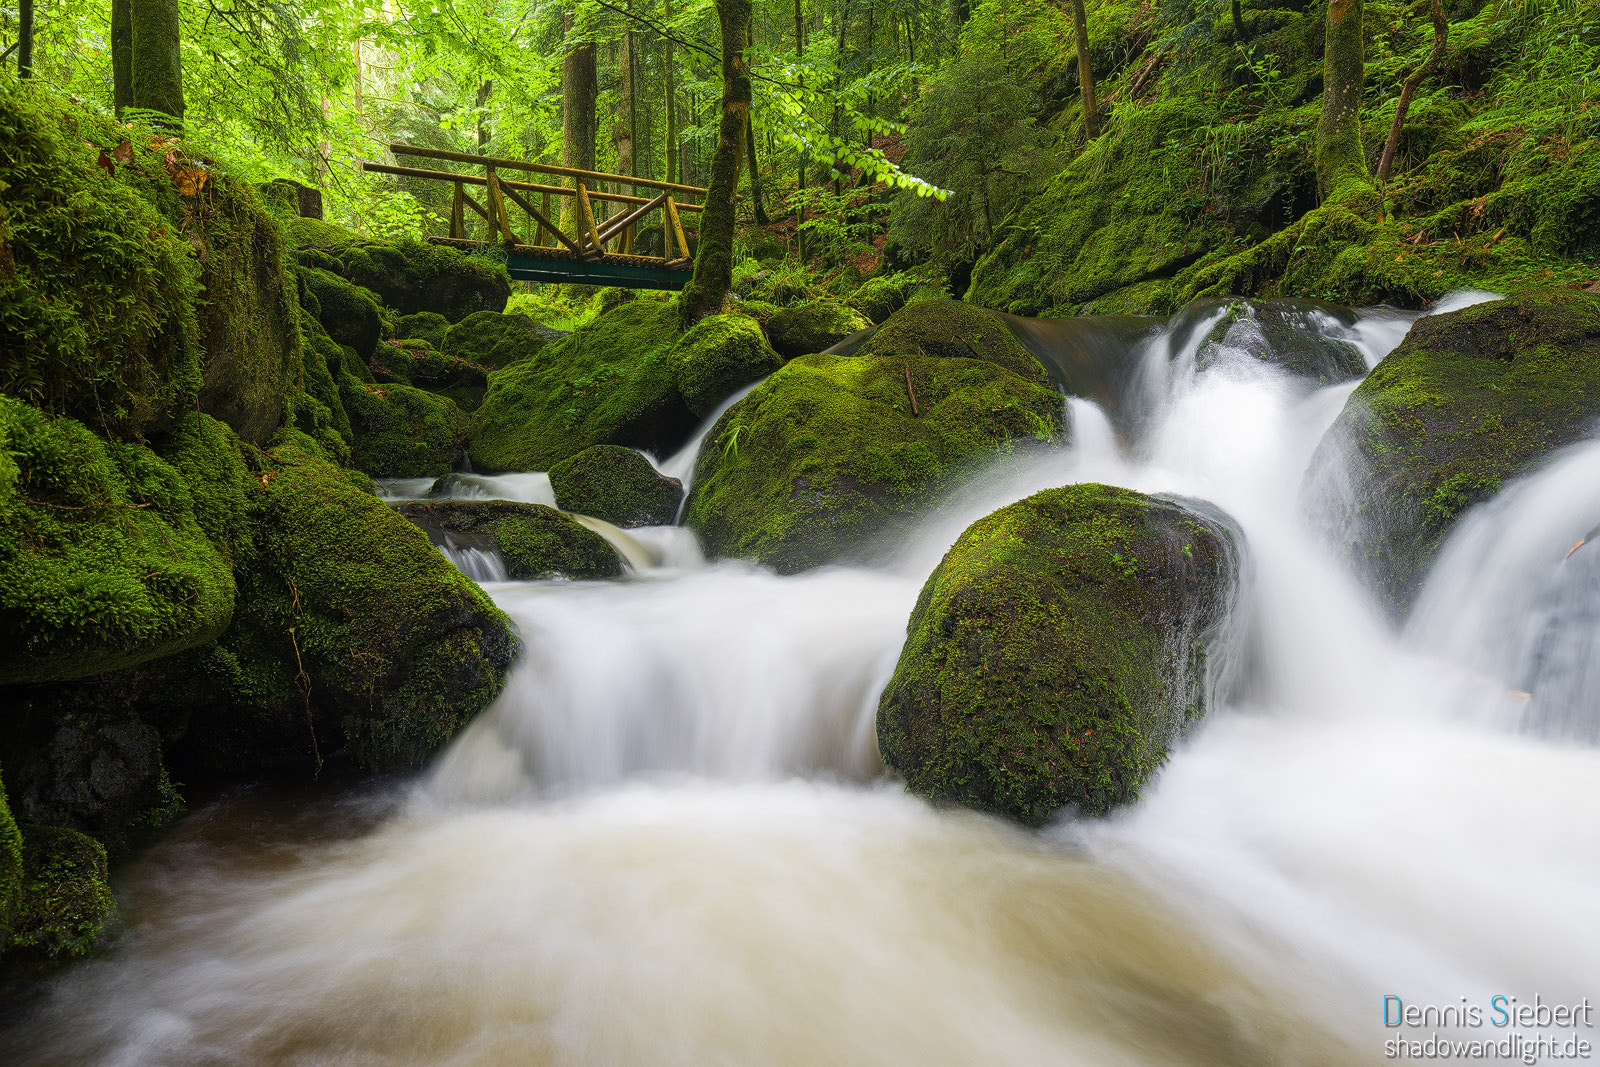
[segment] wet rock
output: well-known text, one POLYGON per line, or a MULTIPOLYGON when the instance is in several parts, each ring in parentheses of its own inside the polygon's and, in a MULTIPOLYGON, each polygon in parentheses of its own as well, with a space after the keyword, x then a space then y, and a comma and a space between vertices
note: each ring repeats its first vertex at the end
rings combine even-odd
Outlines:
POLYGON ((921 796, 978 807, 1034 826, 1064 807, 1095 816, 1134 800, 1186 728, 1206 711, 1208 652, 1215 645, 1238 584, 1239 560, 1228 525, 1210 509, 1101 485, 1087 484, 1037 493, 969 526, 928 579, 911 618, 906 645, 877 711, 881 757, 921 796))
POLYGON ((1002 319, 993 312, 956 301, 941 299, 914 302, 892 315, 858 350, 860 355, 883 357, 918 356, 940 359, 974 359, 992 363, 1026 379, 1044 384, 1050 380, 1042 366, 1018 340, 1002 319))
POLYGON ((783 360, 768 343, 757 320, 741 313, 707 316, 689 330, 676 344, 673 354, 676 361, 676 384, 689 409, 698 417, 707 417, 728 397, 741 388, 761 379, 782 365, 783 360))
POLYGON ((21 828, 21 875, 15 908, 12 914, 10 944, 0 944, 10 963, 21 957, 40 960, 81 957, 93 949, 117 917, 117 908, 109 886, 106 849, 91 836, 66 828, 24 824, 21 828))
POLYGON ((1183 332, 1187 321, 1207 320, 1220 307, 1225 310, 1222 319, 1211 326, 1197 348, 1196 367, 1201 371, 1232 353, 1265 362, 1324 385, 1358 379, 1368 370, 1360 350, 1353 340, 1330 335, 1342 329, 1349 332, 1358 319, 1352 310, 1334 305, 1302 300, 1271 299, 1242 301, 1202 300, 1189 304, 1178 316, 1172 327, 1175 338, 1183 332))
POLYGON ((774 350, 786 358, 824 351, 845 338, 872 325, 864 315, 843 303, 831 300, 817 300, 783 309, 772 315, 765 325, 774 350))
POLYGON ((562 577, 572 579, 602 579, 622 574, 622 563, 607 541, 562 512, 543 505, 496 500, 470 501, 408 502, 397 509, 399 514, 422 529, 435 544, 444 544, 444 533, 459 538, 480 538, 482 547, 496 549, 504 562, 508 576, 516 581, 562 577))
POLYGON ((682 482, 659 473, 638 451, 619 446, 601 445, 592 447, 552 466, 549 473, 558 506, 565 510, 594 517, 624 528, 673 524, 683 497, 682 482))

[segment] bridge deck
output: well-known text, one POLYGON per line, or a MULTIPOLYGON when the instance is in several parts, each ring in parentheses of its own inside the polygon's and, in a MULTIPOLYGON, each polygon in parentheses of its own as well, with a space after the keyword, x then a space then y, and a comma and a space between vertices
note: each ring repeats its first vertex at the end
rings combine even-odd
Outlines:
POLYGON ((670 266, 661 258, 609 252, 598 258, 580 258, 567 250, 523 244, 493 246, 474 240, 431 237, 429 243, 480 253, 490 247, 504 247, 507 271, 513 280, 674 290, 681 290, 692 277, 692 262, 682 261, 670 266))

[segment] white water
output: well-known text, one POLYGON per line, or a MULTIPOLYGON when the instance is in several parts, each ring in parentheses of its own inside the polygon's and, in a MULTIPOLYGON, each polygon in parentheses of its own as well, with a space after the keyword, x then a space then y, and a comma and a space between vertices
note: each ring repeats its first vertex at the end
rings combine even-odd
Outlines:
MULTIPOLYGON (((643 568, 630 582, 491 585, 530 646, 507 690, 377 829, 329 841, 271 837, 257 853, 179 840, 134 871, 132 935, 109 959, 72 971, 24 1033, 21 1062, 459 1064, 1354 1064, 1383 1062, 1382 996, 1445 1004, 1497 993, 1545 999, 1600 995, 1600 752, 1571 741, 1600 701, 1591 666, 1599 624, 1571 575, 1600 575, 1600 543, 1558 559, 1600 514, 1600 451, 1570 453, 1462 523, 1402 641, 1299 521, 1300 474, 1353 386, 1318 391, 1240 353, 1197 377, 1178 355, 1128 443, 1091 403, 1069 403, 1077 444, 1059 453, 1000 466, 929 520, 925 537, 878 570, 832 569, 785 579, 736 563, 643 568), (1091 479, 1202 498, 1227 509, 1246 533, 1249 560, 1235 693, 1177 753, 1140 805, 1113 819, 1027 834, 979 815, 933 810, 877 778, 871 718, 924 574, 970 519, 1039 487, 1091 479), (1526 682, 1537 717, 1484 710, 1526 682)), ((1399 339, 1393 328, 1357 329, 1370 360, 1399 339)))

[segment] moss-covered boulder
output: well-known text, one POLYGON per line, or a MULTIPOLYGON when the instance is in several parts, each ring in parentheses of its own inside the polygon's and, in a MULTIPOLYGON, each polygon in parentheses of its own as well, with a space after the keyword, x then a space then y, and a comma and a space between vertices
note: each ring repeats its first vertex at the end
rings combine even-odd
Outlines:
POLYGON ((901 272, 893 274, 876 276, 865 280, 846 301, 847 305, 867 318, 871 323, 880 324, 907 304, 912 294, 923 284, 921 279, 911 273, 901 272))
POLYGON ((677 363, 672 354, 678 339, 677 312, 671 301, 641 297, 599 315, 562 340, 546 346, 536 360, 523 361, 490 373, 487 393, 474 418, 467 445, 473 468, 483 471, 541 470, 594 444, 619 444, 668 455, 688 438, 698 421, 677 388, 677 363))
POLYGON ((0 778, 0 954, 9 942, 17 913, 21 890, 23 871, 22 861, 23 849, 22 835, 10 809, 4 781, 0 778))
POLYGON ((442 350, 490 369, 494 369, 531 358, 546 345, 546 333, 531 316, 481 311, 471 314, 448 330, 442 344, 435 345, 442 350))
POLYGON ((22 875, 10 942, 4 949, 11 955, 53 959, 82 957, 95 947, 118 915, 109 884, 107 854, 103 845, 90 836, 70 829, 29 824, 22 827, 22 875))
POLYGON ((499 553, 510 579, 532 580, 562 577, 575 580, 611 578, 622 574, 622 562, 608 543, 597 534, 556 509, 536 504, 494 500, 472 501, 413 502, 400 505, 398 513, 415 524, 437 544, 484 548, 499 553))
POLYGON ((557 504, 561 509, 598 518, 623 528, 673 524, 683 497, 682 482, 659 473, 644 456, 632 449, 611 445, 598 445, 552 465, 549 473, 557 504))
POLYGON ((1360 378, 1367 370, 1361 351, 1352 340, 1331 335, 1339 327, 1349 330, 1357 323, 1357 314, 1346 308, 1309 301, 1281 299, 1223 301, 1212 298, 1187 304, 1171 327, 1174 337, 1182 334, 1186 327, 1199 325, 1221 312, 1197 347, 1195 364, 1200 371, 1235 353, 1278 366, 1294 374, 1326 385, 1360 378))
POLYGON ((1029 380, 1044 383, 1050 381, 1046 371, 1022 345, 999 317, 984 309, 948 299, 921 301, 908 305, 890 317, 858 351, 859 355, 886 358, 908 356, 973 359, 987 361, 1029 380))
POLYGON ((250 535, 237 563, 241 595, 233 623, 217 644, 186 657, 180 680, 194 704, 185 739, 190 758, 207 770, 227 772, 312 764, 314 755, 341 752, 368 768, 415 766, 449 740, 499 693, 515 647, 506 617, 432 546, 426 536, 370 494, 354 487, 340 470, 292 443, 284 443, 251 489, 248 518, 250 535))
POLYGON ((1049 444, 1064 438, 1061 395, 983 359, 915 355, 851 357, 821 354, 797 357, 767 379, 717 421, 702 449, 684 518, 712 554, 756 559, 786 574, 829 562, 863 557, 877 539, 909 534, 918 520, 972 465, 1025 443, 1049 444))
POLYGON ((1195 508, 1104 485, 1085 484, 1045 491, 1002 509, 968 527, 929 578, 909 622, 907 643, 878 708, 879 748, 885 763, 903 774, 910 789, 931 799, 963 803, 1037 826, 1063 806, 1096 816, 1135 799, 1186 727, 1205 713, 1208 651, 1228 613, 1238 582, 1238 552, 1222 519, 1195 508))
POLYGON ((396 323, 396 335, 404 339, 420 339, 428 341, 434 348, 443 350, 445 338, 451 326, 450 321, 438 313, 425 311, 401 316, 396 323))
POLYGON ((0 631, 6 638, 0 656, 0 684, 62 680, 100 673, 173 653, 214 639, 227 625, 234 603, 235 586, 228 555, 206 535, 226 522, 228 483, 244 475, 238 455, 223 444, 213 450, 198 442, 179 442, 177 452, 193 449, 194 484, 147 448, 104 441, 72 418, 48 416, 23 403, 0 394, 0 631))
POLYGON ((706 317, 684 334, 674 349, 677 388, 691 412, 702 418, 710 415, 718 405, 740 388, 762 378, 782 365, 782 358, 771 348, 756 319, 740 314, 721 314, 706 317))
POLYGON ((779 310, 767 321, 766 327, 773 349, 786 358, 824 351, 848 336, 872 325, 867 317, 844 303, 823 299, 779 310))
POLYGON ((510 294, 510 281, 503 265, 487 257, 468 255, 455 249, 413 241, 392 243, 365 243, 344 248, 338 254, 344 277, 375 294, 383 304, 406 316, 431 310, 455 324, 478 311, 501 312, 510 294))
POLYGON ((451 471, 466 424, 465 417, 452 400, 409 385, 397 383, 364 383, 347 374, 339 383, 339 395, 350 424, 352 436, 350 453, 352 466, 374 477, 417 477, 442 475, 451 471))
POLYGON ((1600 413, 1600 296, 1566 290, 1529 292, 1418 321, 1404 341, 1357 388, 1314 456, 1303 490, 1304 505, 1397 616, 1409 608, 1448 532, 1462 512, 1497 492, 1503 483, 1562 446, 1591 436, 1600 413))
POLYGON ((304 266, 297 268, 302 284, 302 300, 336 344, 350 347, 363 359, 369 358, 383 335, 384 309, 377 297, 372 293, 327 270, 304 266))

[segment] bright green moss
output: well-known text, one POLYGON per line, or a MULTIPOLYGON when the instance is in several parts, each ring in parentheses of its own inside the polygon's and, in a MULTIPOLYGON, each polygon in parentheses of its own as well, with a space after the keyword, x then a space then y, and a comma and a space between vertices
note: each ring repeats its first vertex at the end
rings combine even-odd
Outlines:
POLYGON ((868 327, 871 323, 863 314, 844 304, 833 300, 817 300, 778 311, 768 320, 766 328, 774 349, 785 358, 826 350, 850 335, 868 327))
POLYGON ((535 320, 525 315, 478 311, 449 328, 442 344, 435 345, 441 350, 471 361, 489 369, 494 369, 532 358, 545 346, 546 339, 535 320))
POLYGON ((406 503, 397 510, 441 544, 447 534, 458 544, 476 542, 499 553, 512 580, 563 578, 575 580, 612 578, 622 574, 622 563, 607 541, 563 512, 542 505, 505 501, 447 501, 406 503))
POLYGON ((887 357, 918 355, 933 358, 967 358, 987 361, 1032 381, 1043 384, 1049 381, 1047 372, 1020 343, 1000 318, 981 308, 946 299, 916 301, 892 315, 859 350, 859 355, 887 357))
POLYGON ((1057 393, 984 360, 960 357, 807 355, 787 363, 730 410, 713 429, 701 453, 684 520, 715 555, 754 558, 785 573, 866 554, 875 540, 909 532, 968 466, 1023 442, 1057 442, 1063 437, 1062 402, 1057 393))
POLYGON ((597 518, 624 528, 674 523, 683 495, 681 483, 658 472, 645 457, 633 449, 611 445, 597 445, 552 465, 549 474, 558 506, 565 510, 597 518))
POLYGON ((0 780, 0 953, 9 942, 21 895, 23 871, 23 845, 21 833, 13 817, 7 797, 3 780, 0 780))
POLYGON ((1600 411, 1600 298, 1577 291, 1533 291, 1417 322, 1405 340, 1359 386, 1314 456, 1305 487, 1306 504, 1317 510, 1332 509, 1324 519, 1343 550, 1397 615, 1407 611, 1447 534, 1460 514, 1553 450, 1591 435, 1600 411), (1339 491, 1347 463, 1354 463, 1352 491, 1339 491))
POLYGON ((409 315, 404 315, 397 321, 396 332, 398 337, 408 339, 420 339, 428 341, 435 349, 444 350, 445 346, 444 342, 451 325, 448 319, 435 312, 425 311, 409 315))
POLYGON ((543 348, 538 357, 490 373, 487 393, 473 420, 467 448, 474 468, 482 471, 539 470, 594 444, 622 444, 666 454, 684 442, 697 422, 677 388, 677 365, 672 353, 678 337, 675 307, 667 300, 637 298, 595 318, 568 336, 543 348))
POLYGON ((340 400, 349 417, 351 429, 351 464, 373 477, 417 477, 450 473, 466 420, 453 401, 415 387, 398 383, 366 384, 346 375, 339 383, 340 400))
POLYGON ((334 376, 335 368, 349 367, 370 371, 364 362, 358 359, 351 350, 343 349, 329 338, 315 317, 308 312, 301 312, 304 393, 295 399, 295 427, 317 441, 319 448, 330 458, 342 466, 350 461, 350 442, 354 434, 334 376))
POLYGON ((741 314, 720 314, 704 317, 684 334, 673 349, 677 389, 691 412, 697 417, 706 418, 728 397, 740 388, 760 379, 780 367, 783 359, 771 348, 756 319, 741 314))
MULTIPOLYGON (((0 433, 16 469, 15 480, 0 489, 0 621, 7 647, 0 655, 0 682, 13 684, 75 678, 124 667, 210 641, 226 626, 234 603, 234 581, 225 552, 207 538, 207 527, 221 531, 227 524, 227 471, 207 480, 199 502, 180 471, 145 448, 104 442, 72 418, 50 417, 17 400, 0 395, 0 433)), ((186 463, 201 462, 212 447, 227 451, 216 428, 198 427, 193 440, 180 432, 175 448, 186 463)))
POLYGON ((306 290, 312 298, 307 308, 315 315, 332 340, 338 344, 351 347, 363 359, 369 358, 384 333, 384 309, 374 294, 329 271, 310 267, 298 267, 298 272, 306 290))
POLYGON ((404 315, 427 311, 436 312, 455 324, 477 311, 501 312, 511 291, 504 265, 486 257, 469 255, 454 249, 413 241, 403 241, 392 244, 370 243, 346 247, 338 253, 346 279, 375 293, 382 303, 404 315))
POLYGON ((922 283, 920 278, 908 271, 867 278, 846 301, 849 306, 867 318, 871 323, 880 324, 905 305, 911 295, 922 283))
POLYGON ((109 887, 106 848, 89 836, 67 828, 27 825, 23 827, 23 873, 20 897, 8 950, 14 953, 51 958, 75 958, 88 954, 116 919, 116 904, 109 887))
POLYGON ((1205 712, 1205 644, 1227 615, 1237 581, 1237 555, 1222 523, 1177 504, 1110 487, 1086 484, 1042 492, 979 520, 962 535, 927 581, 909 623, 907 643, 877 711, 879 747, 886 764, 902 773, 910 790, 932 799, 963 803, 1038 826, 1063 806, 1096 816, 1135 799, 1183 730, 1205 712))

